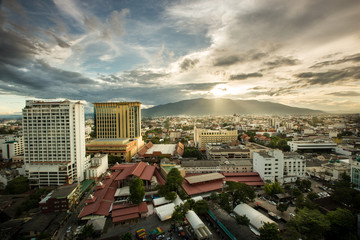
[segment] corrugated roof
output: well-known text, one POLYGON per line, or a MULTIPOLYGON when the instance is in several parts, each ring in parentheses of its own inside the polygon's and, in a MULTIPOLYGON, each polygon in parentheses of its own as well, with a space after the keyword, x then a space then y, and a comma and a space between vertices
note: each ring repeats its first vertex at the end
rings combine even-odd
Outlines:
POLYGON ((196 175, 198 176, 185 177, 185 179, 189 184, 193 184, 203 182, 216 180, 221 179, 225 178, 224 177, 222 174, 218 173, 207 173, 209 174, 196 175))
POLYGON ((183 181, 182 187, 188 195, 194 195, 202 193, 210 192, 212 191, 221 190, 223 185, 223 181, 221 180, 217 180, 215 181, 207 182, 200 184, 196 184, 192 185, 187 182, 188 181, 183 181))
POLYGON ((134 175, 138 177, 140 177, 140 176, 144 170, 147 165, 145 162, 141 162, 139 163, 138 163, 132 173, 132 175, 134 175))
POLYGON ((135 213, 127 215, 125 215, 113 218, 112 217, 112 221, 113 223, 129 220, 139 218, 139 214, 135 213))
POLYGON ((151 181, 152 176, 153 177, 155 169, 155 167, 150 165, 147 165, 143 171, 140 177, 140 179, 144 180, 151 181))

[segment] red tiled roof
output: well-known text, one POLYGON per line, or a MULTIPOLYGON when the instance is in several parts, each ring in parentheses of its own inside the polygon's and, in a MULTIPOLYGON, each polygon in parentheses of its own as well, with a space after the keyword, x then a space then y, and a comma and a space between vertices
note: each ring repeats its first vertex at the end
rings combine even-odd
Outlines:
POLYGON ((104 186, 102 189, 98 190, 93 194, 96 198, 96 201, 93 203, 85 206, 82 210, 78 217, 79 218, 93 214, 96 215, 101 215, 108 216, 111 205, 114 200, 114 194, 116 190, 116 182, 114 181, 116 178, 120 173, 121 172, 115 172, 112 177, 111 179, 108 179, 104 181, 104 186))
POLYGON ((139 213, 143 213, 148 212, 148 208, 146 202, 142 202, 138 207, 139 209, 139 213))
POLYGON ((140 177, 140 179, 144 180, 151 181, 152 176, 153 177, 155 169, 155 167, 150 165, 146 165, 146 166, 142 173, 140 177))
POLYGON ((113 219, 115 217, 131 214, 135 213, 139 213, 139 209, 138 206, 132 206, 134 207, 123 208, 115 210, 113 210, 111 215, 112 215, 113 219))
POLYGON ((113 223, 129 220, 139 218, 139 214, 135 213, 127 215, 126 215, 113 218, 112 221, 113 223))
POLYGON ((222 189, 223 181, 221 180, 216 180, 218 181, 205 182, 197 184, 190 184, 186 181, 183 181, 182 186, 185 191, 188 195, 193 195, 208 192, 222 189))
POLYGON ((158 183, 162 185, 166 184, 165 183, 165 180, 164 179, 161 175, 159 171, 160 170, 156 170, 154 173, 156 174, 154 174, 156 178, 158 183))
POLYGON ((238 173, 234 172, 230 173, 224 173, 226 172, 222 173, 225 177, 232 176, 258 176, 260 175, 256 172, 244 172, 238 173))
POLYGON ((147 165, 145 162, 141 162, 139 163, 138 163, 132 173, 132 175, 134 175, 138 177, 140 177, 140 176, 144 170, 147 165))
POLYGON ((133 165, 130 166, 132 167, 128 167, 122 170, 120 174, 117 176, 116 181, 123 180, 127 178, 127 177, 131 175, 136 166, 134 163, 133 165))
POLYGON ((112 209, 113 211, 117 209, 127 208, 135 205, 131 203, 126 203, 124 204, 115 204, 114 206, 114 203, 112 209))
POLYGON ((114 171, 115 170, 123 170, 129 167, 133 167, 133 164, 116 164, 110 169, 114 171))

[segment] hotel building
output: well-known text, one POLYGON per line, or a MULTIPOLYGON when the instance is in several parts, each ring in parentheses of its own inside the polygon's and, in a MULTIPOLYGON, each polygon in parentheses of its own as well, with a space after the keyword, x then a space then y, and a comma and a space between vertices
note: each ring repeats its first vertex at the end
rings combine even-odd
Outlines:
POLYGON ((141 137, 141 102, 107 102, 105 103, 94 103, 94 117, 96 132, 96 138, 137 138, 141 137))
POLYGON ((28 100, 23 111, 23 123, 24 153, 25 173, 29 180, 31 186, 44 186, 70 184, 84 180, 85 170, 87 166, 85 154, 85 135, 84 106, 81 102, 70 101, 68 100, 56 102, 49 102, 28 100))

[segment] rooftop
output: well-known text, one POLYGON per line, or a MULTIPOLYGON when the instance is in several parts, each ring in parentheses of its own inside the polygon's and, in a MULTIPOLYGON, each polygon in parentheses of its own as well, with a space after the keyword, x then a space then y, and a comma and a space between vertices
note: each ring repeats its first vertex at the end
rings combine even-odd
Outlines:
POLYGON ((153 154, 155 152, 161 152, 161 154, 166 155, 173 155, 173 154, 176 149, 176 144, 154 144, 152 147, 147 150, 145 154, 153 154))
POLYGON ((216 180, 223 179, 224 177, 222 174, 218 173, 209 173, 207 174, 197 175, 195 176, 185 177, 185 179, 189 184, 193 184, 203 182, 216 180))

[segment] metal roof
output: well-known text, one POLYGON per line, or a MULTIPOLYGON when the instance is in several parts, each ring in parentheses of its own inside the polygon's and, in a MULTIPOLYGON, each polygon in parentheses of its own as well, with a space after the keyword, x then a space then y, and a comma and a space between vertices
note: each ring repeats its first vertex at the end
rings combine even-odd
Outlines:
POLYGON ((190 184, 198 183, 203 182, 215 180, 222 179, 225 177, 222 174, 218 173, 209 173, 207 174, 198 175, 194 176, 186 177, 185 180, 190 184))

